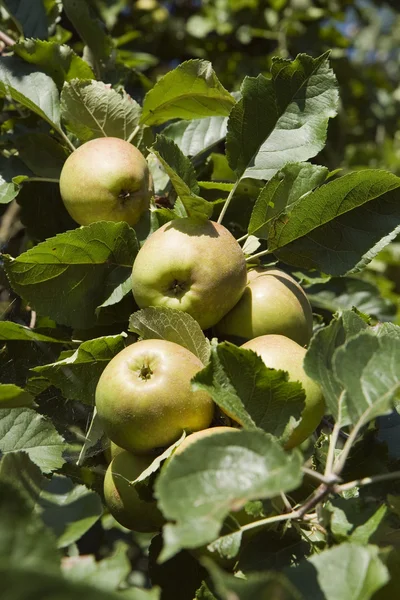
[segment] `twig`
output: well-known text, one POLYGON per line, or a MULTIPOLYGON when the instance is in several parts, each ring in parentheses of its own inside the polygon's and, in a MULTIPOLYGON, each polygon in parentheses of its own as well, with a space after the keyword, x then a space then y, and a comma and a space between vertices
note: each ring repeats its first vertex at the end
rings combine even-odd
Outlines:
POLYGON ((249 235, 248 233, 244 235, 236 240, 239 243, 246 240, 249 237, 250 233, 249 235))
POLYGON ((310 469, 306 467, 302 467, 302 471, 309 476, 319 481, 319 482, 329 486, 340 481, 340 477, 339 477, 335 474, 322 474, 317 471, 310 469))
POLYGON ((338 439, 340 432, 340 421, 336 421, 330 437, 328 451, 325 468, 325 476, 331 475, 333 468, 335 457, 335 451, 337 444, 338 439))
POLYGON ((368 477, 363 478, 358 480, 354 480, 346 483, 335 486, 334 491, 338 493, 357 487, 374 484, 382 481, 386 481, 394 479, 400 479, 400 471, 394 471, 394 472, 368 477))
POLYGON ((11 46, 15 45, 16 41, 14 40, 4 32, 1 29, 0 32, 0 40, 7 46, 11 46))

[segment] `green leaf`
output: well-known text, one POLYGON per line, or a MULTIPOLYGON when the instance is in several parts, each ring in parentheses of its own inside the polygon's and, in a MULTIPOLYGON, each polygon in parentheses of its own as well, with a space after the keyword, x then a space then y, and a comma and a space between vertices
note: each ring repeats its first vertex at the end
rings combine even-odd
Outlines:
POLYGON ((260 431, 237 431, 225 432, 198 440, 188 447, 184 453, 174 456, 164 467, 155 485, 155 493, 162 511, 166 518, 176 523, 164 526, 164 540, 165 546, 160 559, 167 560, 183 547, 190 548, 198 547, 215 539, 225 518, 232 509, 238 509, 249 500, 264 498, 271 498, 283 491, 292 490, 299 486, 302 476, 300 467, 301 457, 300 452, 286 453, 281 446, 272 436, 260 431), (229 477, 225 476, 229 464, 229 477))
POLYGON ((164 339, 178 344, 186 348, 201 360, 203 364, 207 364, 210 354, 210 345, 199 325, 190 315, 181 311, 168 308, 149 307, 138 311, 131 316, 129 325, 129 329, 137 333, 144 339, 164 339))
POLYGON ((296 163, 286 165, 277 173, 273 177, 261 190, 253 209, 248 228, 248 233, 255 234, 262 239, 268 239, 271 221, 275 222, 277 218, 290 212, 303 196, 311 191, 323 183, 327 176, 328 172, 327 168, 307 163, 296 163))
POLYGON ((376 511, 364 524, 358 526, 352 533, 350 538, 350 542, 362 545, 366 545, 370 539, 376 532, 385 517, 387 513, 387 506, 382 504, 376 511))
POLYGON ((349 416, 353 424, 360 421, 363 425, 378 416, 385 414, 392 409, 394 397, 400 388, 400 333, 396 336, 375 336, 372 331, 366 330, 351 338, 336 351, 333 361, 333 367, 336 378, 340 381, 346 391, 345 400, 349 416))
POLYGON ((67 45, 61 45, 53 41, 45 41, 38 39, 27 39, 19 42, 13 46, 14 53, 26 62, 36 66, 43 71, 53 79, 60 90, 65 82, 75 78, 82 79, 90 79, 94 78, 93 72, 89 65, 81 58, 67 45))
POLYGON ((8 57, 0 57, 0 94, 10 96, 16 101, 35 113, 46 121, 59 132, 61 131, 60 116, 59 96, 56 84, 48 75, 25 63, 20 58, 7 56, 8 57))
POLYGON ((124 591, 117 591, 101 590, 97 587, 81 582, 70 581, 66 578, 60 575, 47 574, 42 568, 25 569, 16 567, 11 569, 5 569, 0 566, 0 575, 2 583, 2 591, 8 600, 25 600, 29 598, 36 600, 47 598, 54 600, 72 600, 76 598, 85 598, 85 600, 160 600, 160 590, 144 590, 137 588, 130 588, 124 591))
POLYGON ((68 580, 73 581, 86 583, 94 587, 98 587, 102 590, 117 590, 124 582, 131 570, 131 565, 127 555, 128 546, 123 541, 118 541, 112 554, 103 560, 97 561, 95 555, 83 555, 76 557, 67 558, 62 562, 62 567, 64 575, 68 580))
POLYGON ((77 400, 90 405, 94 405, 94 397, 98 379, 110 360, 124 348, 124 336, 120 335, 106 336, 83 342, 71 356, 57 362, 36 367, 32 370, 44 377, 61 390, 65 398, 72 400, 77 400))
POLYGON ((286 439, 297 424, 304 406, 305 393, 299 382, 287 382, 288 376, 286 372, 267 368, 260 357, 250 350, 239 348, 227 341, 212 347, 210 363, 193 378, 193 388, 197 390, 201 389, 209 393, 218 406, 232 418, 246 428, 253 429, 257 427, 278 437, 286 439))
MULTIPOLYGON (((6 204, 12 201, 18 194, 21 186, 14 180, 20 176, 28 176, 32 175, 31 171, 22 163, 20 159, 14 156, 7 158, 0 156, 0 204, 6 204)), ((1 81, 0 86, 1 88, 1 81)))
POLYGON ((399 188, 400 178, 388 172, 376 170, 365 170, 348 174, 324 185, 306 196, 294 206, 291 212, 272 221, 269 229, 268 244, 271 251, 276 253, 281 260, 302 268, 314 269, 336 276, 358 271, 362 268, 386 245, 395 237, 400 228, 399 188))
POLYGON ((15 144, 20 158, 27 167, 37 176, 41 177, 58 179, 60 175, 63 165, 68 155, 64 147, 53 138, 46 134, 36 132, 33 132, 16 137, 15 144))
POLYGON ((106 33, 104 25, 98 18, 90 3, 77 0, 63 0, 63 8, 69 20, 87 47, 88 51, 86 53, 90 63, 93 63, 97 75, 100 75, 101 71, 107 66, 113 53, 113 43, 110 37, 106 33))
POLYGON ((188 217, 207 219, 212 215, 213 209, 213 205, 202 198, 198 195, 199 189, 194 168, 189 158, 185 156, 174 142, 162 135, 158 135, 151 149, 161 163, 171 180, 171 182, 185 209, 188 217))
POLYGON ((376 285, 370 282, 354 277, 342 277, 340 278, 332 278, 328 281, 322 284, 317 284, 306 288, 307 296, 313 307, 330 311, 332 314, 338 311, 351 310, 354 306, 362 313, 374 316, 380 319, 386 319, 394 316, 395 308, 394 304, 389 300, 381 296, 376 285))
POLYGON ((47 17, 43 3, 43 0, 2 0, 2 3, 6 8, 12 17, 20 33, 26 37, 31 37, 47 39, 48 35, 48 28, 47 17))
MULTIPOLYGON (((32 512, 31 507, 18 488, 14 486, 12 481, 2 478, 1 483, 0 506, 0 571, 9 572, 16 568, 38 571, 45 573, 58 573, 60 557, 57 551, 54 537, 44 525, 38 515, 32 512)), ((14 597, 7 594, 3 578, 2 580, 2 595, 8 599, 14 597)))
POLYGON ((333 371, 333 362, 336 350, 343 345, 346 341, 367 328, 366 324, 361 317, 351 311, 346 311, 340 316, 335 317, 328 326, 320 330, 314 335, 312 339, 304 360, 304 369, 309 376, 318 382, 322 389, 329 414, 333 414, 334 419, 344 425, 349 422, 343 395, 343 386, 336 377, 333 371))
POLYGON ((184 62, 175 69, 164 75, 146 95, 143 104, 143 112, 141 122, 147 125, 157 125, 174 118, 193 119, 211 116, 227 116, 235 102, 234 98, 229 93, 221 84, 215 74, 210 63, 204 60, 195 59, 184 62))
POLYGON ((246 77, 241 88, 242 97, 232 110, 229 117, 226 150, 230 166, 239 177, 249 177, 261 179, 269 179, 287 163, 302 162, 314 156, 324 147, 326 136, 328 120, 336 115, 338 103, 338 95, 336 79, 328 64, 328 53, 314 59, 304 54, 299 54, 294 61, 277 58, 273 59, 270 80, 261 74, 257 77, 246 77))
POLYGON ((34 399, 30 393, 17 386, 13 384, 4 384, 0 383, 0 409, 8 408, 28 407, 34 405, 34 399))
POLYGON ((235 576, 228 573, 219 568, 210 559, 203 562, 209 571, 214 584, 221 600, 253 600, 257 599, 274 600, 303 600, 305 599, 284 575, 280 573, 268 572, 252 573, 245 578, 235 576))
POLYGON ((91 81, 74 79, 64 85, 61 95, 61 114, 62 120, 68 130, 79 138, 82 142, 101 137, 115 137, 128 140, 138 126, 141 110, 140 105, 123 91, 119 93, 106 84, 100 81, 91 81))
POLYGON ((388 570, 378 556, 379 548, 375 546, 363 546, 350 543, 345 543, 310 557, 309 562, 316 570, 319 584, 326 600, 367 600, 372 597, 373 593, 385 584, 388 580, 388 570))
POLYGON ((128 295, 132 294, 132 289, 131 274, 129 277, 117 286, 113 290, 106 300, 100 305, 96 308, 96 314, 100 314, 102 308, 104 308, 115 305, 122 301, 128 295))
POLYGON ((29 302, 31 306, 41 314, 48 315, 56 321, 77 328, 88 328, 94 326, 97 322, 95 310, 130 273, 138 248, 135 232, 126 223, 98 222, 91 225, 58 235, 36 246, 14 259, 5 255, 5 269, 14 290, 29 302), (60 295, 68 293, 68 302, 60 301, 60 295))
POLYGON ((167 126, 163 131, 163 135, 173 140, 185 156, 195 156, 207 151, 224 139, 226 135, 227 125, 227 117, 212 116, 199 119, 194 119, 189 121, 183 120, 167 126))
POLYGON ((43 473, 49 473, 61 467, 65 461, 62 455, 66 447, 64 440, 57 432, 51 422, 40 415, 30 408, 17 408, 13 409, 5 409, 0 412, 0 450, 5 454, 23 451, 27 453, 32 461, 41 469, 43 473))
POLYGON ((52 530, 57 539, 57 548, 64 548, 79 540, 94 524, 100 517, 103 512, 102 502, 98 494, 83 485, 75 485, 68 477, 53 475, 51 479, 41 493, 37 509, 47 527, 52 530))

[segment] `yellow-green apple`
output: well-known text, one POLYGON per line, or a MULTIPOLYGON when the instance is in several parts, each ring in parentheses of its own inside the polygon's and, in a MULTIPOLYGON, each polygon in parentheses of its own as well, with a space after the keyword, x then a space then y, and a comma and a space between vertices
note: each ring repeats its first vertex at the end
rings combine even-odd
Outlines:
POLYGON ((210 437, 217 434, 227 432, 237 431, 237 429, 233 427, 223 426, 216 426, 218 427, 207 428, 191 434, 186 437, 179 445, 175 450, 173 456, 179 455, 195 442, 201 439, 205 438, 210 437))
POLYGON ((135 300, 140 308, 151 306, 168 307, 186 312, 199 322, 202 329, 206 329, 217 323, 239 300, 246 286, 247 278, 245 258, 240 246, 230 232, 223 226, 211 221, 202 221, 191 218, 180 218, 165 224, 148 238, 137 255, 133 266, 132 277, 132 287, 135 300))
POLYGON ((159 530, 164 522, 163 516, 158 509, 155 501, 148 502, 141 499, 136 489, 131 483, 152 463, 153 457, 145 456, 137 456, 125 451, 114 457, 107 470, 104 481, 104 498, 109 511, 120 524, 129 529, 140 532, 153 532, 159 530))
POLYGON ((259 267, 249 270, 247 286, 241 298, 236 304, 215 327, 215 331, 218 336, 239 343, 249 340, 262 335, 273 334, 283 335, 290 338, 302 346, 306 346, 309 342, 312 334, 313 324, 312 309, 304 290, 292 277, 280 269, 259 267))
POLYGON ((203 367, 202 362, 187 349, 173 342, 157 339, 139 341, 129 346, 120 352, 108 363, 99 380, 96 390, 96 406, 106 434, 115 444, 133 453, 147 453, 173 443, 182 435, 183 431, 192 432, 207 428, 211 422, 214 412, 214 404, 209 394, 203 391, 191 391, 190 379, 203 367))
POLYGON ((294 341, 285 336, 272 334, 257 337, 243 344, 241 348, 252 350, 259 355, 267 367, 287 371, 289 375, 289 381, 299 381, 305 391, 305 405, 301 415, 300 423, 294 429, 285 445, 286 448, 291 448, 300 444, 312 434, 320 422, 324 414, 325 404, 320 386, 307 375, 303 367, 303 363, 306 350, 294 341))
POLYGON ((135 225, 148 208, 153 191, 152 180, 146 160, 140 151, 133 145, 121 139, 110 137, 103 137, 86 142, 72 153, 65 162, 60 177, 60 193, 66 208, 73 219, 80 225, 88 225, 94 222, 103 220, 112 221, 125 221, 130 225, 135 225))

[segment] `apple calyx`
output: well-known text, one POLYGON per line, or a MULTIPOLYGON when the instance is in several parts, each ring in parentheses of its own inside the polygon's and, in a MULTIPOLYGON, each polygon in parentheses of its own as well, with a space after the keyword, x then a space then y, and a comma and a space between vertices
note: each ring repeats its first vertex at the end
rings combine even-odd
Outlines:
POLYGON ((153 372, 149 365, 143 365, 139 371, 139 378, 143 380, 149 380, 153 374, 153 372))
POLYGON ((185 293, 187 290, 187 283, 183 281, 180 281, 176 279, 175 278, 169 287, 168 286, 167 293, 170 295, 174 297, 182 297, 185 293))

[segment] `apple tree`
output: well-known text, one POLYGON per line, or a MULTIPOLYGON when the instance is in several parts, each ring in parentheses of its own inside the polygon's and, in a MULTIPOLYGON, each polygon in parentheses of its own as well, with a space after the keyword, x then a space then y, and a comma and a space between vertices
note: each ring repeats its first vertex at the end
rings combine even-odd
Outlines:
POLYGON ((215 2, 139 0, 2 0, 0 7, 0 247, 0 576, 4 598, 70 600, 81 595, 89 600, 250 600, 381 600, 400 596, 400 459, 400 199, 398 34, 400 14, 397 2, 334 0, 221 0, 215 2))

